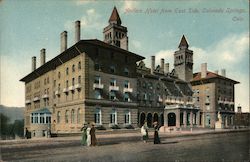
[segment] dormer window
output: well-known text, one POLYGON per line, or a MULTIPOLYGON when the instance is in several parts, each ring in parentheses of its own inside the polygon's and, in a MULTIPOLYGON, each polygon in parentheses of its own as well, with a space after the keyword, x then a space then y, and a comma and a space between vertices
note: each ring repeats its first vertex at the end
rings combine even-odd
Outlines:
POLYGON ((124 70, 124 73, 127 77, 129 75, 129 71, 126 67, 124 70))
POLYGON ((110 71, 111 73, 115 73, 115 66, 111 65, 113 66, 110 66, 110 71))
POLYGON ((100 64, 99 63, 95 63, 94 69, 97 71, 101 70, 100 69, 100 64))

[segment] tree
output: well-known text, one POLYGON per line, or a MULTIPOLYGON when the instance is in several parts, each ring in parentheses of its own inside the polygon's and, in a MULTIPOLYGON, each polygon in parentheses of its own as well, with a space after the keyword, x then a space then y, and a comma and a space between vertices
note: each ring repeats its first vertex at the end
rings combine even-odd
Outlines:
POLYGON ((7 134, 8 130, 8 126, 9 118, 3 114, 1 112, 0 114, 0 120, 1 118, 0 122, 1 121, 0 125, 1 127, 0 126, 1 130, 0 128, 1 132, 0 130, 1 137, 4 136, 6 136, 8 133, 7 134))

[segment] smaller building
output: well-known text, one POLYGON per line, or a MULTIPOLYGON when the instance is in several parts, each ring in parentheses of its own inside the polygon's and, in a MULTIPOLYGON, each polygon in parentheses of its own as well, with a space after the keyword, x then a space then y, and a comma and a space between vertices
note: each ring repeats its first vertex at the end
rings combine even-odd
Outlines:
POLYGON ((241 106, 238 106, 238 109, 236 113, 235 114, 234 126, 235 124, 236 128, 240 128, 249 127, 250 125, 250 114, 249 112, 245 112, 245 113, 241 111, 241 106))
POLYGON ((191 82, 193 91, 194 92, 193 97, 196 106, 200 107, 201 112, 201 123, 202 127, 215 128, 215 124, 218 120, 218 116, 221 116, 222 124, 221 128, 226 128, 233 127, 234 123, 235 109, 234 110, 235 105, 234 98, 234 85, 239 83, 239 82, 226 77, 226 70, 224 69, 221 70, 221 75, 218 74, 218 71, 214 72, 207 71, 207 63, 203 63, 201 66, 201 72, 195 73, 191 82))

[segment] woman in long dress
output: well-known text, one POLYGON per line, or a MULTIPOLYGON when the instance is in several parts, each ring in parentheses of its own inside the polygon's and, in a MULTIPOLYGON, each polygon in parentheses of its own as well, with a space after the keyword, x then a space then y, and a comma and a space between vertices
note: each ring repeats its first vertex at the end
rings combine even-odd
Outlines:
POLYGON ((144 143, 146 143, 148 139, 148 131, 147 122, 145 122, 143 126, 141 128, 141 132, 144 143))
POLYGON ((160 144, 161 143, 160 140, 158 132, 159 130, 159 126, 157 122, 154 122, 154 144, 160 144))
POLYGON ((89 125, 88 126, 86 130, 87 136, 87 141, 86 139, 87 146, 90 146, 91 144, 91 138, 90 131, 91 129, 89 125))
POLYGON ((82 137, 81 144, 85 146, 86 144, 87 146, 87 124, 83 124, 85 125, 81 128, 82 133, 82 137))
POLYGON ((95 132, 95 127, 94 123, 92 123, 90 132, 91 140, 91 146, 96 146, 97 142, 95 132))

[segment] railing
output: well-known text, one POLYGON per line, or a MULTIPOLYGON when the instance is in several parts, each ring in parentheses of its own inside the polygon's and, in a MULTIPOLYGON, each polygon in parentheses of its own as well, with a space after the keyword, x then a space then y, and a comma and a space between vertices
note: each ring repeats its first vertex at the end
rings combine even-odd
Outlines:
POLYGON ((55 93, 55 95, 60 95, 60 94, 59 90, 56 90, 55 93))
POLYGON ((45 94, 41 97, 44 99, 48 98, 50 97, 46 94, 45 94))
POLYGON ((133 89, 131 88, 124 88, 123 90, 124 94, 126 92, 128 92, 132 93, 133 91, 133 89))
POLYGON ((35 102, 40 100, 39 97, 34 97, 33 101, 35 102))
POLYGON ((75 87, 73 86, 71 86, 67 89, 70 91, 74 91, 75 89, 75 87))
POLYGON ((30 104, 31 102, 31 100, 27 100, 26 99, 25 104, 30 104))
POLYGON ((76 84, 75 87, 77 89, 81 89, 81 85, 80 84, 76 84))
POLYGON ((69 91, 68 88, 64 88, 63 91, 65 93, 67 93, 69 91))
POLYGON ((100 83, 94 83, 93 85, 93 89, 103 89, 104 87, 104 85, 100 83))
POLYGON ((109 86, 109 91, 113 91, 111 90, 115 91, 119 91, 119 87, 117 86, 109 86))

